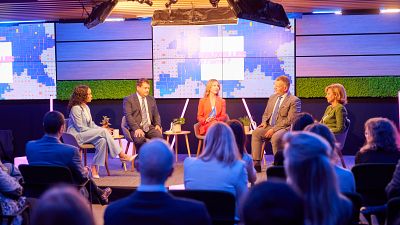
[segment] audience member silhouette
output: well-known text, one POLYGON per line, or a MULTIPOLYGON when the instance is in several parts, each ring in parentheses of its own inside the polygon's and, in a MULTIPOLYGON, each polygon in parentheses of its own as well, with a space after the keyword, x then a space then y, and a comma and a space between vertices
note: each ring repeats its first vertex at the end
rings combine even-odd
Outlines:
POLYGON ((31 225, 95 225, 94 219, 91 211, 89 203, 74 187, 68 186, 58 186, 51 189, 44 193, 42 197, 37 201, 33 209, 31 219, 31 225))
POLYGON ((329 156, 332 151, 330 146, 324 139, 317 135, 306 131, 292 132, 288 133, 283 137, 286 144, 284 152, 285 160, 284 164, 288 183, 299 190, 304 198, 305 206, 305 221, 310 225, 346 225, 350 222, 352 214, 352 203, 345 197, 340 194, 335 174, 329 156))
POLYGON ((65 128, 65 120, 63 114, 57 111, 52 111, 45 114, 43 120, 43 126, 45 134, 41 139, 33 141, 29 141, 26 146, 26 153, 28 161, 30 165, 42 165, 63 166, 67 167, 71 170, 75 183, 80 184, 89 179, 89 181, 86 187, 89 190, 97 197, 101 204, 108 204, 108 197, 111 193, 111 189, 107 188, 103 190, 97 187, 95 183, 88 175, 88 169, 83 167, 82 164, 80 154, 78 148, 60 142, 60 138, 65 128))
MULTIPOLYGON (((292 124, 290 128, 291 131, 302 131, 307 126, 314 123, 314 119, 311 114, 310 114, 306 112, 297 113, 292 124)), ((282 138, 281 138, 276 141, 277 151, 274 155, 274 160, 273 165, 275 166, 279 166, 283 165, 284 159, 283 151, 284 147, 284 146, 282 142, 282 138)))
POLYGON ((243 201, 243 206, 241 212, 241 217, 245 225, 304 225, 304 206, 303 200, 299 194, 292 189, 288 184, 272 179, 273 180, 260 183, 251 188, 251 189, 243 201))
POLYGON ((400 158, 399 143, 399 135, 396 127, 393 122, 386 118, 376 117, 378 118, 372 118, 366 121, 365 126, 365 137, 366 141, 364 145, 356 155, 355 160, 355 164, 364 163, 397 163, 400 158))
MULTIPOLYGON (((26 202, 26 198, 22 196, 23 192, 22 186, 18 183, 17 179, 9 175, 8 171, 4 171, 3 168, 0 168, 0 210, 2 215, 14 215, 18 213, 25 206, 26 202)), ((22 224, 23 220, 22 216, 18 215, 14 220, 12 224, 16 225, 17 224, 22 224)))
POLYGON ((304 130, 305 127, 309 125, 314 123, 315 120, 314 119, 311 114, 310 114, 306 112, 301 112, 303 113, 298 113, 295 117, 290 130, 293 131, 300 131, 304 130))
POLYGON ((229 120, 227 123, 230 127, 232 130, 235 137, 236 142, 240 155, 241 159, 245 162, 248 176, 248 180, 251 184, 253 186, 257 178, 255 168, 254 170, 253 160, 250 154, 248 154, 245 145, 246 147, 246 136, 243 125, 239 120, 229 120))
POLYGON ((335 136, 334 135, 325 124, 315 123, 306 127, 304 130, 307 131, 314 133, 320 136, 326 140, 334 151, 332 151, 330 155, 331 161, 333 163, 336 174, 338 181, 339 188, 342 193, 355 192, 355 181, 353 173, 349 170, 342 168, 337 165, 338 159, 335 136))
POLYGON ((164 185, 165 181, 172 175, 174 169, 173 167, 174 159, 172 151, 168 143, 161 139, 155 138, 143 144, 136 162, 136 168, 140 174, 141 182, 135 193, 125 198, 112 203, 107 208, 104 215, 105 225, 122 225, 126 224, 137 225, 189 225, 206 225, 211 223, 208 213, 203 203, 191 200, 177 198, 170 195, 164 185))

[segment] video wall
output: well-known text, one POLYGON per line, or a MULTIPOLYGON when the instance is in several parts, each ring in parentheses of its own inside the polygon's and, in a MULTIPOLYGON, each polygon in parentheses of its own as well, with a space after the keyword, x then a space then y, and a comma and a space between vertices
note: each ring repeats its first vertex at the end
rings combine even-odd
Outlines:
POLYGON ((47 99, 51 96, 56 97, 56 69, 55 44, 54 23, 37 23, 35 24, 27 24, 0 26, 0 100, 15 99, 47 99))
POLYGON ((153 26, 153 66, 154 94, 156 98, 198 98, 203 97, 207 81, 212 78, 221 81, 221 93, 224 98, 265 98, 273 93, 273 84, 276 77, 283 75, 290 77, 292 84, 290 88, 294 94, 294 76, 295 72, 294 63, 295 36, 294 29, 286 29, 256 22, 240 19, 237 25, 187 26, 153 26))

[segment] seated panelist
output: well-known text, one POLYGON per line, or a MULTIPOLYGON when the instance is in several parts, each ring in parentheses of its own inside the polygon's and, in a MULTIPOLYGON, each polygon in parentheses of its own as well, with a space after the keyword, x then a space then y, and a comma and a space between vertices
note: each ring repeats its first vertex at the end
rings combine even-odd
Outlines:
POLYGON ((226 101, 219 96, 220 86, 219 82, 215 79, 210 79, 206 85, 206 90, 203 98, 201 98, 199 102, 197 115, 197 119, 200 124, 199 131, 201 135, 205 135, 210 125, 216 122, 220 121, 224 121, 227 119, 226 110, 226 101))
POLYGON ((331 131, 332 133, 337 134, 344 132, 348 126, 347 121, 347 117, 348 113, 344 105, 347 104, 347 98, 346 91, 343 85, 336 83, 337 84, 332 84, 326 87, 325 90, 327 102, 330 104, 326 109, 322 119, 321 118, 321 123, 325 124, 331 131))
POLYGON ((92 101, 92 91, 87 85, 77 85, 74 90, 69 101, 68 107, 69 115, 69 123, 67 128, 67 132, 75 136, 79 145, 90 143, 94 145, 96 150, 91 167, 92 174, 94 178, 100 178, 96 167, 105 165, 106 154, 108 149, 110 155, 114 158, 117 156, 123 161, 132 161, 134 157, 129 157, 124 153, 119 145, 115 143, 113 138, 107 129, 97 126, 92 119, 90 109, 87 104, 92 101))
POLYGON ((124 98, 123 103, 123 111, 126 118, 128 128, 130 132, 136 147, 138 149, 146 142, 146 138, 150 139, 153 138, 163 138, 162 136, 161 121, 155 99, 151 96, 149 96, 150 88, 150 82, 146 79, 141 79, 137 80, 136 88, 137 92, 124 98))

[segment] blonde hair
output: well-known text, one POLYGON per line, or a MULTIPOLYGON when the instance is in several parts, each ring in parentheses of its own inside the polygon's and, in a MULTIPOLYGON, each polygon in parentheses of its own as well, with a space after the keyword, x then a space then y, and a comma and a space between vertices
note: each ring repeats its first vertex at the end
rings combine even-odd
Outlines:
MULTIPOLYGON (((220 88, 220 84, 218 80, 214 79, 211 79, 207 82, 206 87, 206 88, 204 96, 206 99, 209 96, 210 92, 210 90, 214 82, 217 82, 218 84, 219 90, 220 88)), ((219 94, 220 93, 217 93, 217 97, 219 94)))
POLYGON ((330 88, 335 96, 335 98, 339 103, 343 104, 347 104, 347 96, 346 91, 343 85, 338 83, 335 83, 330 85, 325 88, 325 93, 327 93, 330 88))
POLYGON ((335 172, 331 164, 330 159, 331 148, 328 142, 318 135, 305 131, 299 132, 290 132, 284 135, 284 141, 288 144, 284 150, 285 162, 285 169, 289 182, 300 190, 305 200, 305 216, 310 225, 327 225, 344 224, 342 220, 346 219, 347 209, 341 207, 342 196, 340 195, 335 172))
POLYGON ((233 132, 229 126, 224 123, 220 122, 215 122, 208 130, 204 142, 205 147, 203 153, 198 157, 204 161, 209 161, 215 159, 223 163, 224 164, 231 165, 239 159, 239 153, 238 149, 233 132))

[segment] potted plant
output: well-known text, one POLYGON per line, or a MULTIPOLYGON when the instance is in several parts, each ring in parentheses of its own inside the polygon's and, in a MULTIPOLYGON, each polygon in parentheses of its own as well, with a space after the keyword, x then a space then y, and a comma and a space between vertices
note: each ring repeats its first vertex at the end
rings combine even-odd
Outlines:
POLYGON ((244 126, 244 130, 246 134, 250 132, 250 126, 251 122, 249 117, 247 116, 242 116, 244 117, 240 117, 239 120, 243 125, 244 126))
POLYGON ((172 123, 171 124, 171 128, 172 132, 177 133, 181 132, 182 128, 181 130, 181 125, 184 124, 185 124, 185 118, 181 117, 179 118, 177 118, 173 119, 172 123))
POLYGON ((100 124, 101 124, 103 128, 108 128, 109 130, 111 123, 109 122, 110 118, 106 116, 103 116, 103 119, 100 124))

